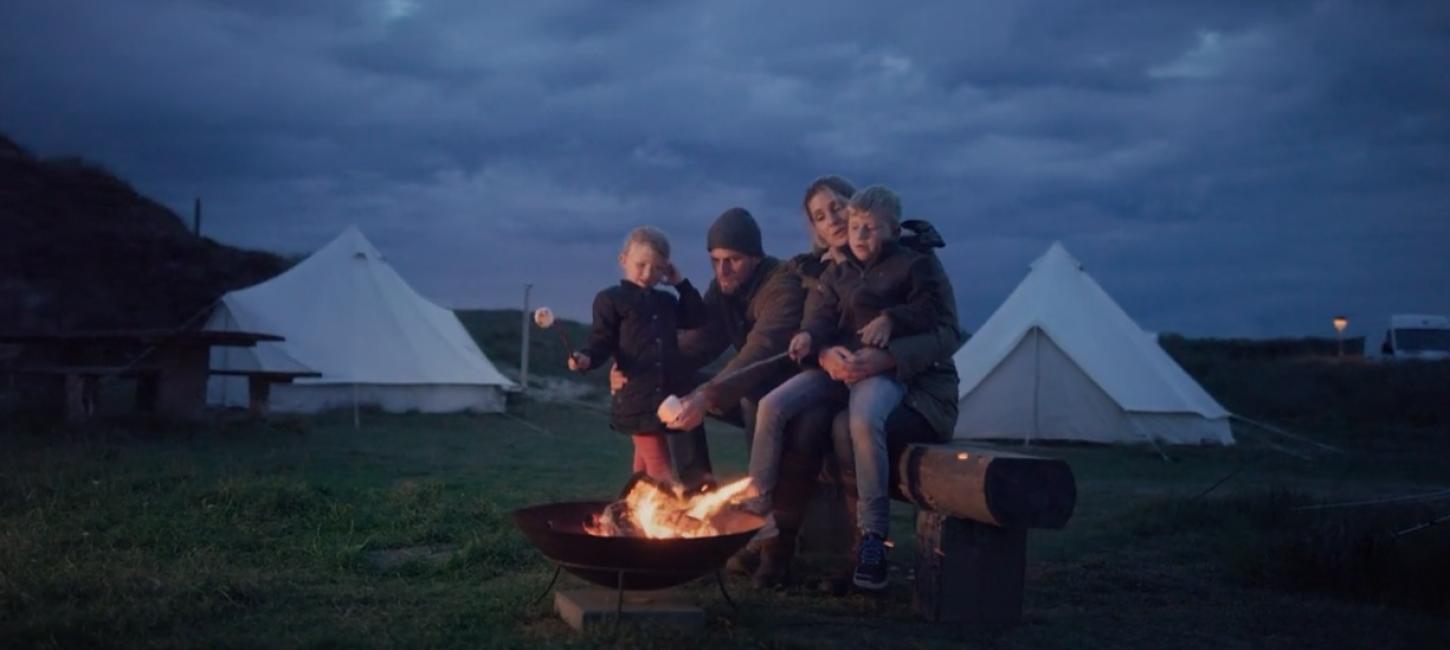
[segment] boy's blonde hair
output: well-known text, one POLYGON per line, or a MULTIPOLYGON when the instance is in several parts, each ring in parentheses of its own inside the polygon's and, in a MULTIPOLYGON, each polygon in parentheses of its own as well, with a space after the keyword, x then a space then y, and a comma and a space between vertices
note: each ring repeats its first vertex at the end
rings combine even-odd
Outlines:
POLYGON ((669 260, 671 247, 667 236, 660 230, 651 226, 643 226, 632 229, 624 240, 620 255, 626 255, 632 245, 638 244, 646 246, 665 259, 669 260))
POLYGON ((901 204, 899 197, 890 189, 882 185, 872 185, 861 190, 852 195, 848 202, 848 207, 859 212, 869 213, 878 218, 887 222, 894 233, 900 230, 901 204))

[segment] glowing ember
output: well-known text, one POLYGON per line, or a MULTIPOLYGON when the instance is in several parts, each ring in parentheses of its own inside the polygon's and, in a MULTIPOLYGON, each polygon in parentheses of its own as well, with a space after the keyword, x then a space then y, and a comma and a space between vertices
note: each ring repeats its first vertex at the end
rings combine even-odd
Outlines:
POLYGON ((689 538, 715 536, 722 534, 715 521, 727 512, 726 507, 747 493, 751 480, 747 477, 710 491, 686 496, 682 487, 675 485, 664 485, 645 479, 636 481, 625 498, 607 506, 603 512, 594 516, 592 522, 584 526, 586 532, 598 536, 620 536, 654 538, 689 538))

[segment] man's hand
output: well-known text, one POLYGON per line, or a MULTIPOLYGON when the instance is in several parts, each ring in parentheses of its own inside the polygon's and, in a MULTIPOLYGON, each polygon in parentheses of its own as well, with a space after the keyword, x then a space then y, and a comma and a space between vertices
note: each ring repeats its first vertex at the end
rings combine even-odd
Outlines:
POLYGON ((799 332, 791 340, 788 347, 788 356, 794 361, 799 361, 810 352, 813 342, 810 332, 799 332))
POLYGON ((883 348, 889 343, 892 329, 892 323, 889 317, 883 313, 872 320, 857 332, 864 345, 876 348, 883 348))
POLYGON ((611 366, 609 378, 610 391, 611 395, 618 393, 629 381, 626 375, 621 371, 616 363, 611 366))
POLYGON ((568 366, 571 371, 581 372, 589 370, 591 366, 591 359, 586 353, 580 352, 573 352, 568 359, 568 366))
POLYGON ((684 407, 673 421, 665 424, 670 429, 685 431, 692 430, 699 426, 703 421, 707 404, 707 400, 701 391, 697 390, 680 399, 684 407))

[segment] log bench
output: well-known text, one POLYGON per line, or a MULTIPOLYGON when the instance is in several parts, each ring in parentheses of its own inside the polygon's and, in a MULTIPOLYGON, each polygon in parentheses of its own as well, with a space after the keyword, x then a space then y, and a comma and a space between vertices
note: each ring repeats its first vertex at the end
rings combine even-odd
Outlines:
MULTIPOLYGON (((1074 474, 1065 461, 971 445, 911 444, 893 459, 893 498, 917 506, 915 531, 917 547, 913 601, 915 610, 930 621, 985 625, 1012 625, 1022 620, 1027 534, 1030 529, 1061 529, 1068 523, 1077 501, 1074 474)), ((850 530, 841 531, 841 516, 811 514, 802 535, 802 547, 821 546, 809 538, 827 536, 836 541, 852 538, 850 530)), ((827 504, 818 499, 813 508, 843 508, 839 496, 827 504)), ((826 494, 834 491, 835 485, 822 485, 826 494)))

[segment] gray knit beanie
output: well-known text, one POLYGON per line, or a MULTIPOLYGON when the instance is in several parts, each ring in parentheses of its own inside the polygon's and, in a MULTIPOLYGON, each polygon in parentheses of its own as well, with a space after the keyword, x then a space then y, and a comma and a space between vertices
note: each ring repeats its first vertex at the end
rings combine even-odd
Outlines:
POLYGON ((732 207, 720 215, 709 229, 707 239, 707 250, 722 248, 733 250, 752 256, 763 257, 762 238, 760 229, 751 214, 743 208, 732 207))

